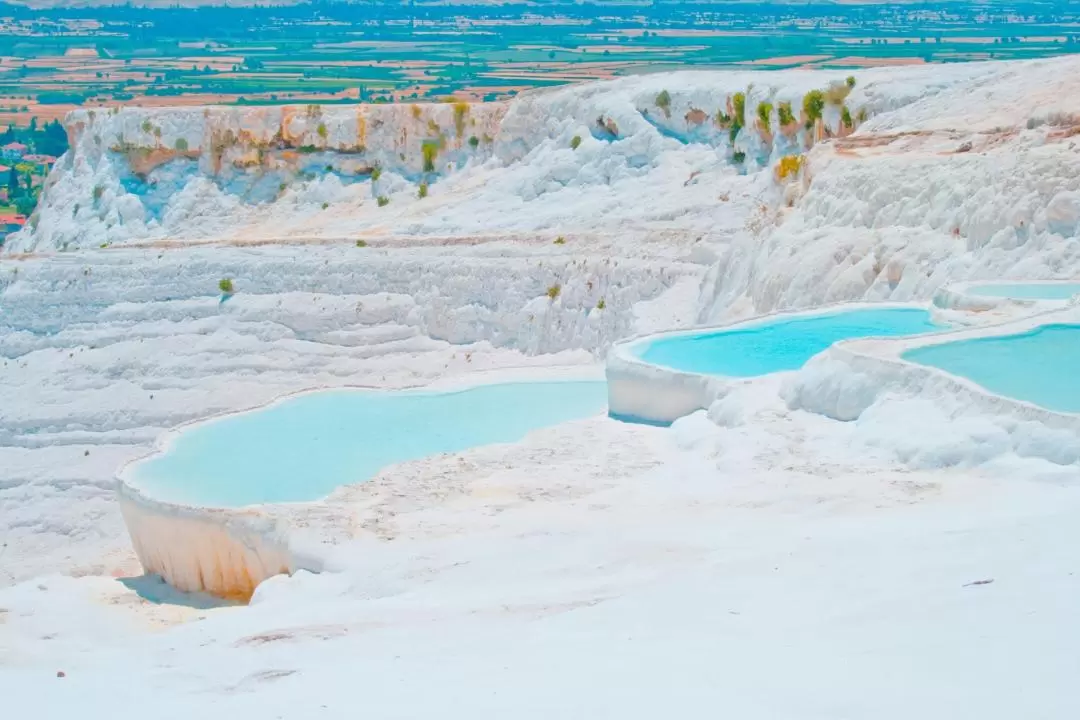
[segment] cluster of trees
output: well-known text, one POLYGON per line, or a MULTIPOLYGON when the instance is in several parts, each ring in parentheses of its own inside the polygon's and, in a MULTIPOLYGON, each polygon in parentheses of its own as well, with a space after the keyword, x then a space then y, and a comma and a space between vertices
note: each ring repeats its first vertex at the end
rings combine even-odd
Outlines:
POLYGON ((12 166, 9 171, 7 180, 8 200, 18 214, 29 216, 37 205, 40 189, 33 187, 32 174, 22 171, 17 166, 12 166))
POLYGON ((20 142, 30 148, 29 152, 54 156, 58 157, 68 150, 68 140, 66 131, 63 126, 57 119, 39 126, 35 116, 27 128, 20 128, 10 125, 0 136, 0 145, 4 145, 14 142, 20 142))
MULTIPOLYGON (((10 125, 0 136, 0 145, 16 142, 26 145, 29 153, 60 156, 68 149, 67 133, 59 121, 54 120, 39 127, 36 118, 32 118, 28 127, 20 128, 10 125)), ((42 172, 37 165, 12 159, 5 162, 11 165, 6 180, 9 204, 13 205, 17 213, 28 216, 32 213, 37 204, 40 191, 40 184, 35 187, 34 176, 42 172)))

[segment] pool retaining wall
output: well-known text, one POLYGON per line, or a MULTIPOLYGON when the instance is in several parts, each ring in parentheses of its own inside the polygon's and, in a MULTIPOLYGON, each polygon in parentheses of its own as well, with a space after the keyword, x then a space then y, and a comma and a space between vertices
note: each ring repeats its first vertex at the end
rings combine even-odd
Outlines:
POLYGON ((283 537, 277 537, 272 519, 257 509, 249 508, 232 509, 192 507, 153 500, 122 481, 118 487, 121 511, 136 553, 146 573, 159 575, 170 585, 184 592, 205 592, 224 598, 247 601, 260 582, 274 575, 292 572, 299 569, 283 537))
POLYGON ((907 303, 837 303, 798 311, 776 311, 724 325, 655 333, 631 338, 614 343, 607 354, 605 369, 608 386, 608 400, 609 414, 616 419, 658 425, 669 425, 678 418, 708 407, 735 383, 752 381, 753 377, 734 377, 696 373, 650 363, 638 356, 637 349, 657 340, 737 330, 773 319, 811 317, 847 310, 914 308, 927 309, 926 305, 907 303))
POLYGON ((905 396, 944 401, 938 404, 953 416, 976 414, 990 416, 1008 433, 1014 450, 1020 455, 1039 457, 1058 464, 1080 463, 1080 414, 1053 411, 1029 402, 996 394, 969 380, 942 370, 903 359, 902 354, 915 348, 974 339, 1022 333, 1046 324, 1080 323, 1080 308, 1069 308, 994 325, 961 329, 930 335, 895 338, 866 338, 841 341, 813 358, 785 382, 781 392, 789 407, 809 411, 842 421, 855 421, 872 405, 885 396, 905 396))

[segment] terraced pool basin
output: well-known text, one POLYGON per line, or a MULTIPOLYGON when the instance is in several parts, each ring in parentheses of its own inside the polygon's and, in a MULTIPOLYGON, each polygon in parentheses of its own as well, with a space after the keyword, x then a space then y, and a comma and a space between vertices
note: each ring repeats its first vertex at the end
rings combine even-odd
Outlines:
POLYGON ((929 312, 920 308, 901 307, 867 308, 863 307, 811 315, 783 316, 733 328, 660 337, 634 348, 638 358, 647 363, 690 373, 735 377, 750 377, 800 368, 808 360, 834 343, 846 339, 873 336, 877 337, 913 335, 943 329, 932 321, 929 312))
POLYGON ((130 466, 124 481, 153 500, 188 505, 227 507, 320 499, 339 486, 368 479, 387 465, 488 444, 517 441, 533 430, 605 412, 606 384, 597 380, 490 384, 452 392, 337 390, 298 395, 254 411, 224 417, 187 428, 174 436, 161 454, 130 466))
POLYGON ((1023 283, 1011 284, 999 283, 970 286, 967 290, 968 294, 985 297, 1024 300, 1067 300, 1080 293, 1080 283, 1052 282, 1040 282, 1038 283, 1023 283))
POLYGON ((909 361, 937 368, 969 380, 997 394, 1029 402, 1051 410, 1067 412, 1080 412, 1080 375, 1077 370, 1080 365, 1080 325, 1066 324, 1047 324, 1026 332, 1010 335, 970 339, 920 347, 904 352, 901 357, 909 361))

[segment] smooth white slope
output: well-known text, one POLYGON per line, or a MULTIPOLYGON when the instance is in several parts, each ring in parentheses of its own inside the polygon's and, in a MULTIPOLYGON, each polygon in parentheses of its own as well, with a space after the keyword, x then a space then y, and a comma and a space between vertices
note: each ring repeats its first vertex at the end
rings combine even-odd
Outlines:
POLYGON ((768 384, 734 402, 744 417, 723 430, 695 415, 670 430, 634 427, 599 418, 540 433, 524 443, 417 463, 356 491, 357 522, 382 535, 337 548, 337 573, 274 580, 261 588, 252 607, 190 612, 206 619, 176 626, 176 611, 140 603, 130 592, 106 580, 44 578, 0 592, 7 621, 2 632, 9 663, 0 676, 7 707, 51 718, 77 712, 88 718, 164 717, 249 715, 354 717, 357 711, 382 717, 570 717, 732 714, 750 718, 925 717, 1064 718, 1079 710, 1072 690, 1080 631, 1073 610, 1080 586, 1071 561, 1078 505, 1077 474, 1005 458, 975 470, 926 472, 903 469, 888 451, 863 444, 861 427, 785 410, 768 384))

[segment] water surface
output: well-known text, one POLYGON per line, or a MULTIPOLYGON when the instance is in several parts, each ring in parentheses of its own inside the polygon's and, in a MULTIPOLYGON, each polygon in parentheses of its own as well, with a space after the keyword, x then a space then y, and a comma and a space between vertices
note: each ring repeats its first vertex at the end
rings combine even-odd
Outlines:
POLYGON ((774 318, 735 329, 659 338, 637 349, 638 357, 649 363, 694 373, 739 377, 749 377, 800 368, 807 360, 840 340, 870 336, 881 337, 911 335, 943 329, 931 321, 929 311, 919 308, 867 308, 829 312, 824 314, 774 318))
POLYGON ((988 297, 1033 300, 1067 300, 1073 296, 1080 293, 1080 283, 1020 283, 1016 284, 998 284, 978 285, 969 287, 967 293, 974 295, 988 297))
POLYGON ((172 502, 227 507, 260 503, 313 500, 324 496, 340 485, 364 481, 388 465, 487 444, 518 441, 532 430, 598 414, 606 411, 606 384, 602 380, 489 384, 454 392, 335 390, 300 395, 258 410, 192 426, 177 435, 167 452, 131 467, 131 481, 154 498, 172 502))
POLYGON ((902 357, 910 361, 938 368, 970 380, 992 392, 1009 397, 1030 402, 1052 410, 1080 413, 1080 325, 1048 324, 1025 333, 989 338, 979 338, 917 348, 905 352, 902 357))

